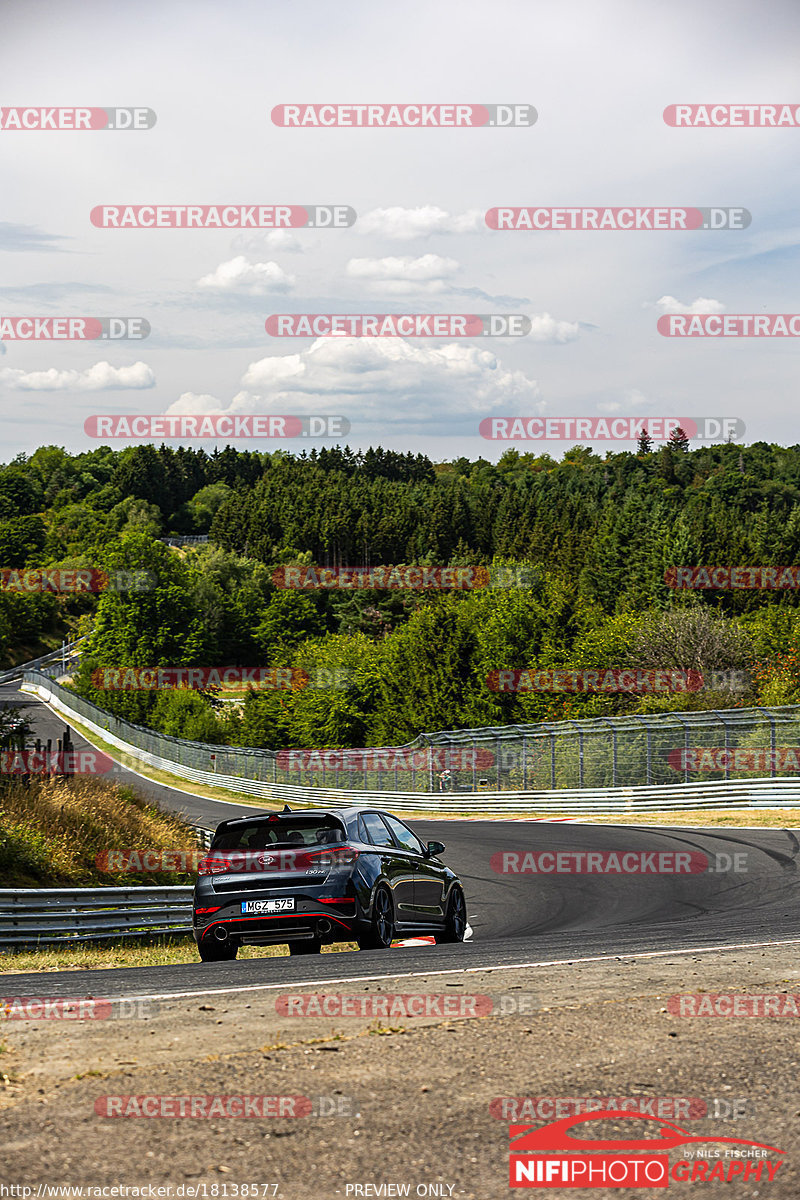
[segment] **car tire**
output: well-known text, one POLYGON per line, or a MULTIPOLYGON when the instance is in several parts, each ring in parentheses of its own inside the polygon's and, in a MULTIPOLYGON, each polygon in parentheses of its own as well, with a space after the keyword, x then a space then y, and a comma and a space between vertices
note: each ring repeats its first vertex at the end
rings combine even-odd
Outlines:
POLYGON ((205 939, 198 944, 198 949, 200 957, 203 962, 231 961, 236 959, 238 952, 238 944, 235 940, 231 939, 221 943, 215 940, 205 939))
POLYGON ((373 898, 372 919, 368 930, 357 936, 357 943, 360 949, 364 950, 373 949, 386 949, 390 947, 395 934, 393 901, 388 888, 383 885, 379 885, 373 898))
POLYGON ((321 953, 322 942, 316 938, 311 940, 296 941, 288 943, 290 956, 321 953))
POLYGON ((434 935, 437 944, 459 943, 464 941, 467 923, 466 904, 463 891, 458 887, 453 887, 447 905, 444 930, 434 935))

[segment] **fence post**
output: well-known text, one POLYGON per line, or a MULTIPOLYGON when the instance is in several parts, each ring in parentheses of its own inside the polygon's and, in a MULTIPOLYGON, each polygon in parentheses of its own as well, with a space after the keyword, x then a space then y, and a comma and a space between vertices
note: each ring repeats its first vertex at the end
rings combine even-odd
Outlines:
POLYGON ((646 783, 649 787, 652 782, 652 755, 651 728, 647 720, 644 717, 636 716, 637 721, 644 725, 646 733, 646 783))
POLYGON ((606 718, 599 718, 610 727, 611 731, 612 757, 612 786, 617 786, 617 748, 616 727, 610 719, 606 718))
POLYGON ((690 729, 688 722, 684 721, 679 714, 676 714, 678 719, 681 723, 683 729, 684 739, 684 783, 689 784, 689 769, 690 729))
POLYGON ((770 724, 771 767, 771 777, 773 778, 777 775, 776 758, 776 722, 771 712, 769 712, 768 717, 770 724))
POLYGON ((579 786, 582 790, 584 787, 584 735, 582 730, 579 730, 578 736, 579 748, 579 786))
POLYGON ((652 753, 651 730, 649 723, 646 726, 646 746, 647 750, 646 769, 646 775, 647 785, 650 786, 652 782, 652 753))

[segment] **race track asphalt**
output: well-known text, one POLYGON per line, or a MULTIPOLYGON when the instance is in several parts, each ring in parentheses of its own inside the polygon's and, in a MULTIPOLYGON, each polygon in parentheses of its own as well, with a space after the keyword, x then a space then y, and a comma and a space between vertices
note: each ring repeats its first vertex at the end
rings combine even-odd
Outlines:
MULTIPOLYGON (((411 824, 424 839, 435 838, 447 844, 443 859, 462 877, 473 936, 461 946, 397 947, 388 952, 343 953, 303 959, 279 958, 222 963, 47 974, 47 992, 52 995, 88 995, 101 983, 104 996, 168 994, 207 989, 327 981, 408 973, 518 966, 531 963, 765 943, 800 938, 800 882, 797 869, 799 842, 791 829, 705 829, 490 820, 411 820, 411 824), (497 868, 505 851, 523 856, 528 851, 650 853, 700 852, 718 869, 685 874, 551 873, 504 873, 497 868)), ((117 778, 197 823, 212 828, 220 819, 258 811, 255 807, 223 803, 178 791, 123 771, 117 778)), ((38 737, 56 739, 63 734, 64 720, 33 698, 10 686, 0 688, 0 702, 22 705, 38 737)), ((12 975, 16 995, 35 984, 41 992, 42 975, 12 975)), ((87 744, 74 732, 73 742, 78 750, 87 744)))

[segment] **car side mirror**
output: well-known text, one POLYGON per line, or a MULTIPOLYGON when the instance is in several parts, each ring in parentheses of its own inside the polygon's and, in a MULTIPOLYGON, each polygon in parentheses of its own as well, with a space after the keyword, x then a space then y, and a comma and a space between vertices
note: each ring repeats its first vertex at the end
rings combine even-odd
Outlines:
POLYGON ((445 844, 439 841, 428 841, 426 849, 426 857, 431 857, 436 856, 444 852, 446 848, 445 844))

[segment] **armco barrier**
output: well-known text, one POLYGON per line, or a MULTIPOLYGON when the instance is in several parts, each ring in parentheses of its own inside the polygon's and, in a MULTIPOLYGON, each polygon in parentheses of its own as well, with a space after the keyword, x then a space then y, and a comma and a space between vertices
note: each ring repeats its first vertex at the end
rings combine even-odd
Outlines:
MULTIPOLYGON (((445 793, 435 791, 434 771, 418 771, 415 789, 388 788, 390 771, 351 771, 348 786, 341 786, 343 772, 336 772, 336 787, 327 785, 324 771, 289 784, 274 751, 198 743, 167 736, 120 719, 94 705, 36 671, 26 671, 22 690, 35 694, 68 721, 72 715, 84 728, 134 761, 167 772, 182 779, 272 801, 343 807, 354 804, 375 804, 408 812, 501 814, 530 812, 576 814, 607 813, 640 813, 698 808, 800 806, 800 777, 701 779, 654 783, 651 776, 678 740, 678 745, 702 744, 702 737, 731 748, 757 738, 773 748, 780 744, 800 744, 800 707, 667 714, 588 721, 501 729, 469 730, 422 736, 410 748, 462 749, 478 746, 495 746, 498 760, 504 752, 516 754, 522 765, 502 770, 503 787, 445 793), (531 787, 523 784, 538 777, 528 760, 531 753, 548 757, 550 778, 555 778, 559 739, 577 741, 579 756, 579 786, 531 787), (646 781, 619 787, 621 750, 616 737, 637 737, 641 744, 641 772, 646 781), (585 779, 596 774, 592 750, 604 755, 607 748, 597 740, 604 725, 617 727, 611 736, 612 775, 618 786, 591 786, 585 779), (382 786, 368 786, 375 777, 382 786)), ((566 781, 573 776, 571 768, 558 777, 566 781)))
POLYGON ((52 670, 58 671, 59 667, 63 668, 63 674, 67 666, 79 660, 80 656, 79 646, 85 640, 84 636, 45 655, 0 673, 0 685, 7 683, 22 677, 26 671, 39 669, 44 674, 48 674, 52 670))
POLYGON ((192 886, 167 887, 113 887, 66 889, 0 889, 0 946, 7 949, 49 944, 63 945, 134 937, 186 935, 191 932, 192 886))

